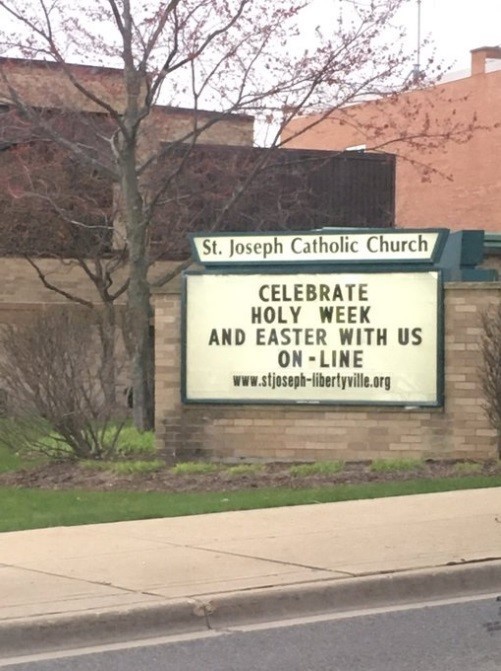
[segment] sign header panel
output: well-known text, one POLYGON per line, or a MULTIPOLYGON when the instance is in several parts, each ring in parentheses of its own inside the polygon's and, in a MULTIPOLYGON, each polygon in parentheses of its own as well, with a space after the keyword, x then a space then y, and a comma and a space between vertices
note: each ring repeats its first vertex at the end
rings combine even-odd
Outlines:
POLYGON ((335 231, 327 229, 321 231, 309 232, 250 234, 232 234, 192 235, 193 254, 199 262, 205 265, 312 263, 366 264, 383 263, 433 263, 439 256, 448 233, 445 229, 402 230, 372 229, 360 231, 356 229, 339 229, 335 231))
POLYGON ((439 272, 411 272, 407 273, 279 274, 185 274, 185 285, 183 398, 186 402, 383 404, 404 405, 440 405, 439 350, 441 281, 439 272))

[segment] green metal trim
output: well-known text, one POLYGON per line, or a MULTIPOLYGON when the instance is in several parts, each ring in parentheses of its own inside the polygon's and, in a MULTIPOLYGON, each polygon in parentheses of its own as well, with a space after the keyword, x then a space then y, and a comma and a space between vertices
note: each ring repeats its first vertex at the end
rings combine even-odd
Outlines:
POLYGON ((436 407, 443 407, 445 400, 445 292, 442 271, 438 271, 437 284, 437 357, 436 366, 437 376, 436 407))
POLYGON ((484 253, 489 254, 501 254, 501 233, 494 233, 484 232, 484 253))
POLYGON ((181 279, 181 391, 181 400, 183 404, 190 403, 186 396, 187 374, 187 315, 188 301, 187 280, 187 276, 191 274, 203 274, 195 271, 183 271, 181 279))

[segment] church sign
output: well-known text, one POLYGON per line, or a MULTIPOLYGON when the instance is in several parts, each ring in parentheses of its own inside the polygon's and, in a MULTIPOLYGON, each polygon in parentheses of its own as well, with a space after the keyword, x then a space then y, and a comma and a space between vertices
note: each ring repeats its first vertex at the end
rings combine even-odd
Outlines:
POLYGON ((376 230, 362 231, 342 229, 331 230, 325 229, 317 232, 260 234, 218 234, 194 236, 193 243, 196 259, 204 265, 239 264, 324 263, 358 263, 433 262, 439 255, 445 240, 444 231, 439 229, 414 231, 376 230))
POLYGON ((441 272, 432 265, 444 243, 442 230, 405 231, 343 230, 336 233, 329 231, 280 234, 194 235, 193 244, 200 262, 208 267, 202 272, 187 272, 184 276, 183 401, 196 403, 357 404, 432 406, 442 405, 443 370, 442 287, 441 272))

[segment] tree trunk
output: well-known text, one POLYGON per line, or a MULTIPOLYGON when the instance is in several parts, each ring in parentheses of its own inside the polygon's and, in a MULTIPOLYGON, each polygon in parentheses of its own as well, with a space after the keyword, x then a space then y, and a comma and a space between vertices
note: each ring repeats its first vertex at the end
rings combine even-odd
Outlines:
POLYGON ((137 429, 141 431, 154 429, 154 402, 153 398, 154 374, 153 350, 150 326, 152 311, 150 299, 150 289, 147 277, 149 263, 147 251, 147 223, 143 215, 143 202, 141 197, 136 169, 135 149, 126 147, 121 151, 122 174, 122 185, 129 256, 128 319, 133 348, 132 355, 133 421, 137 429))
POLYGON ((142 274, 143 270, 138 263, 137 267, 131 266, 131 280, 129 287, 128 300, 130 326, 133 342, 132 377, 133 399, 133 417, 134 425, 141 431, 153 429, 154 423, 153 390, 154 383, 153 378, 154 365, 153 360, 153 349, 150 334, 150 328, 151 310, 148 284, 142 281, 142 274), (132 280, 135 275, 135 281, 132 280))
POLYGON ((115 308, 113 304, 107 302, 98 313, 98 325, 100 337, 101 351, 101 363, 99 373, 103 390, 105 403, 107 412, 114 411, 117 404, 116 396, 117 388, 117 380, 116 369, 117 365, 116 354, 116 338, 117 330, 115 308))

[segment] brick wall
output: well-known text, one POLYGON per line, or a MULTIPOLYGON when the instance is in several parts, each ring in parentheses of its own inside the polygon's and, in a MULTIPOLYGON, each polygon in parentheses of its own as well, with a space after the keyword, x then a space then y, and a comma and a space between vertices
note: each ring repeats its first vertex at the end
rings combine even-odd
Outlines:
MULTIPOLYGON (((20 305, 44 303, 57 303, 65 300, 55 292, 45 288, 32 267, 25 259, 17 257, 2 257, 0 261, 0 308, 8 304, 13 306, 20 305)), ((50 282, 63 289, 84 299, 99 302, 98 297, 93 285, 80 267, 76 261, 68 260, 62 262, 56 259, 39 259, 37 263, 50 282)), ((176 262, 164 261, 154 264, 150 272, 150 278, 154 279, 172 269, 176 266, 176 262)), ((126 277, 126 268, 113 273, 114 285, 119 286, 126 277)), ((179 279, 172 282, 175 287, 179 287, 179 279)), ((125 302, 125 293, 120 297, 119 302, 125 302)))
MULTIPOLYGON (((27 147, 23 145, 15 151, 4 151, 0 165, 1 254, 19 253, 75 256, 75 250, 90 249, 81 245, 91 243, 95 230, 85 228, 102 224, 104 213, 111 214, 113 201, 120 212, 120 192, 107 176, 94 174, 71 159, 71 154, 47 142, 33 142, 27 147), (79 219, 85 226, 69 227, 64 215, 58 216, 50 203, 53 197, 63 212, 76 211, 79 219), (47 233, 41 239, 39 229, 43 222, 47 233), (23 197, 35 193, 44 198, 23 197)), ((98 106, 79 92, 71 82, 69 75, 120 113, 125 103, 123 70, 77 65, 63 66, 57 63, 0 57, 0 121, 0 138, 7 143, 38 137, 36 130, 14 113, 8 114, 2 103, 9 105, 10 96, 8 84, 15 89, 23 102, 45 112, 44 120, 59 134, 92 148, 102 157, 112 152, 108 141, 116 127, 111 118, 98 106), (64 114, 53 114, 56 109, 64 114)), ((162 143, 194 140, 189 134, 195 132, 197 144, 243 146, 252 148, 254 136, 254 117, 244 114, 232 114, 155 105, 138 130, 138 155, 142 161, 157 154, 162 143)), ((154 238, 162 237, 163 243, 168 235, 158 236, 159 230, 171 230, 172 245, 164 245, 163 251, 156 246, 153 256, 162 253, 163 258, 181 258, 189 246, 176 244, 178 237, 184 241, 191 222, 180 219, 163 204, 155 213, 152 229, 154 238)), ((34 272, 25 264, 26 274, 18 272, 19 264, 17 260, 1 273, 16 279, 11 291, 23 301, 34 272)), ((155 191, 161 184, 162 175, 171 174, 172 166, 155 161, 148 174, 143 173, 144 186, 155 191)), ((119 214, 114 218, 114 245, 120 248, 125 238, 124 217, 119 214)), ((61 270, 71 284, 81 281, 80 274, 72 269, 61 270)), ((52 300, 51 296, 41 295, 35 287, 36 296, 27 300, 52 300)), ((0 296, 8 293, 10 288, 0 288, 0 296)))
POLYGON ((287 144, 292 148, 341 150, 350 146, 365 145, 369 147, 397 154, 396 189, 396 227, 430 227, 441 226, 453 229, 466 229, 470 228, 501 231, 501 165, 498 159, 501 151, 501 128, 498 123, 501 100, 501 70, 490 72, 478 72, 466 77, 440 85, 337 110, 322 120, 318 117, 304 117, 293 120, 286 131, 285 137, 304 131, 287 144), (455 124, 466 132, 458 133, 455 124), (470 128, 474 131, 468 140, 470 128))
POLYGON ((482 311, 501 302, 501 283, 450 283, 445 286, 445 403, 443 408, 417 410, 393 409, 370 407, 295 407, 275 405, 264 406, 182 405, 180 397, 181 372, 180 311, 180 295, 176 292, 156 294, 155 299, 156 352, 156 398, 157 438, 159 447, 178 457, 205 454, 228 457, 249 457, 273 460, 305 460, 340 459, 349 461, 382 458, 420 457, 436 459, 488 458, 496 455, 496 436, 485 415, 479 377, 481 318, 482 311))
MULTIPOLYGON (((89 113, 103 113, 103 109, 77 90, 71 83, 68 74, 106 103, 121 113, 126 103, 124 87, 123 70, 80 65, 69 65, 65 67, 52 62, 0 58, 0 65, 6 81, 14 88, 26 104, 41 108, 63 109, 69 111, 81 111, 89 113)), ((176 140, 198 127, 208 124, 207 130, 199 136, 199 142, 220 144, 253 145, 253 117, 243 114, 219 114, 211 111, 186 109, 167 106, 155 105, 151 114, 141 126, 140 142, 144 148, 153 146, 157 148, 159 142, 176 140)), ((9 101, 9 92, 5 82, 0 81, 0 102, 9 101)))

